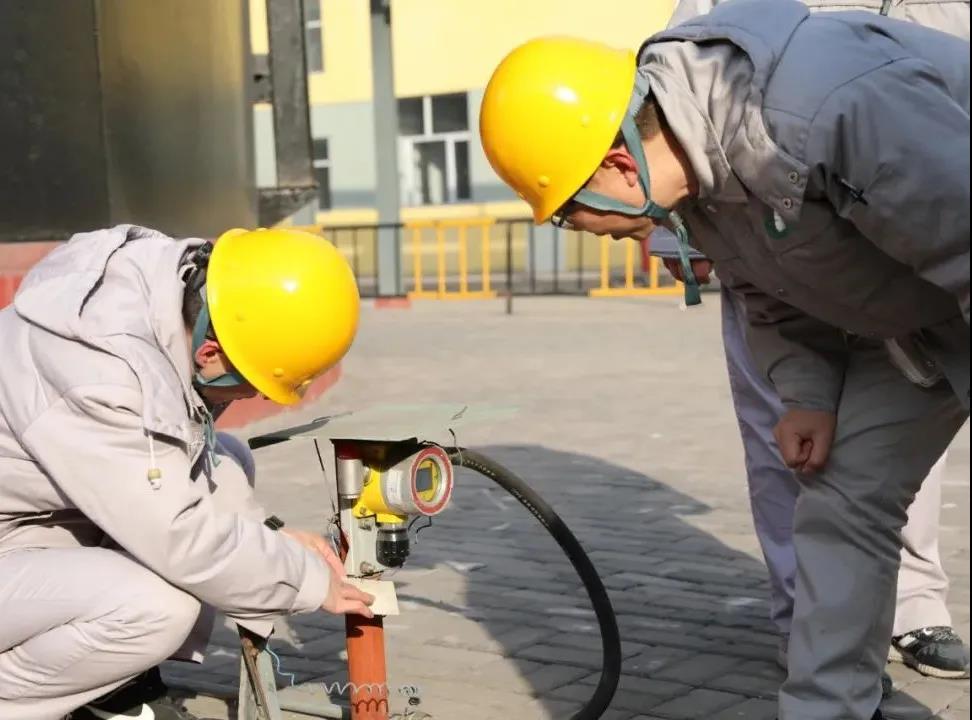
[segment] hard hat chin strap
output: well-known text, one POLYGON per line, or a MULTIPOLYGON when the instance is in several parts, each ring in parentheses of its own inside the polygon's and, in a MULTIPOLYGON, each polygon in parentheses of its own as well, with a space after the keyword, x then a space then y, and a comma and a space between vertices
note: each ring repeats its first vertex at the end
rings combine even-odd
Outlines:
MULTIPOLYGON (((202 305, 195 322, 192 335, 192 351, 193 363, 197 351, 203 344, 207 338, 207 333, 210 323, 210 316, 206 293, 206 288, 204 284, 199 290, 202 300, 202 305)), ((229 370, 216 378, 206 379, 197 371, 194 376, 194 382, 198 385, 209 387, 234 387, 248 383, 236 370, 229 370)))
POLYGON ((677 248, 684 281, 684 294, 686 307, 701 304, 700 288, 691 267, 688 231, 678 213, 659 206, 651 198, 649 169, 640 134, 634 119, 651 91, 648 78, 639 71, 636 75, 633 93, 626 113, 621 125, 621 131, 625 144, 635 161, 638 169, 638 179, 646 200, 641 207, 628 204, 582 187, 571 199, 593 209, 619 213, 635 217, 647 217, 669 221, 677 239, 677 248))

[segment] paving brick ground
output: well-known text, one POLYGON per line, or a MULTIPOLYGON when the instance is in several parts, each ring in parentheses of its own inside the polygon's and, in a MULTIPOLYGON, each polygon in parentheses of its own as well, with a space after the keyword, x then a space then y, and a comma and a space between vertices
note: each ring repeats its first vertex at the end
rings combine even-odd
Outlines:
MULTIPOLYGON (((462 431, 460 442, 488 453, 525 478, 555 506, 586 547, 610 590, 624 638, 624 676, 608 720, 773 719, 781 674, 773 662, 777 640, 767 619, 767 578, 751 526, 738 437, 731 411, 719 337, 717 297, 709 295, 705 307, 685 313, 670 299, 539 298, 516 301, 512 318, 503 314, 503 302, 415 304, 410 310, 364 310, 361 334, 338 386, 315 405, 246 429, 248 435, 326 414, 391 402, 495 402, 516 404, 521 410, 514 419, 462 431)), ((570 717, 594 688, 600 665, 597 629, 573 571, 544 531, 511 499, 479 477, 461 474, 454 508, 420 534, 409 565, 395 575, 403 613, 387 622, 391 687, 418 686, 423 710, 438 720, 521 720, 570 717)), ((302 684, 289 692, 315 695, 344 678, 342 621, 320 614, 282 623, 273 644, 281 659, 280 685, 302 684)), ((941 536, 945 563, 953 581, 949 601, 959 632, 969 639, 969 435, 966 427, 952 448, 943 500, 941 536)), ((326 494, 314 469, 279 445, 258 456, 261 496, 268 508, 296 526, 318 527, 327 513, 326 494)), ((969 720, 969 682, 931 680, 898 665, 890 666, 898 691, 885 705, 890 718, 969 720)), ((231 632, 220 627, 210 659, 202 667, 170 665, 170 680, 200 693, 191 706, 212 717, 233 717, 233 707, 216 698, 235 695, 238 662, 231 632)), ((401 696, 392 709, 406 707, 401 696)))

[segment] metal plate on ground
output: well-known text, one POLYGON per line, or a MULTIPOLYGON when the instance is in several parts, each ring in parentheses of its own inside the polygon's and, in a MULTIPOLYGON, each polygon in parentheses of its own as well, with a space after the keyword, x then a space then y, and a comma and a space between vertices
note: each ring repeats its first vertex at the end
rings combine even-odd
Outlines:
POLYGON ((444 445, 453 443, 452 432, 464 426, 504 420, 516 414, 517 409, 512 406, 486 404, 440 403, 436 404, 402 404, 377 406, 352 413, 322 417, 305 424, 268 433, 249 439, 250 448, 255 449, 295 438, 392 442, 412 440, 440 443, 444 445))

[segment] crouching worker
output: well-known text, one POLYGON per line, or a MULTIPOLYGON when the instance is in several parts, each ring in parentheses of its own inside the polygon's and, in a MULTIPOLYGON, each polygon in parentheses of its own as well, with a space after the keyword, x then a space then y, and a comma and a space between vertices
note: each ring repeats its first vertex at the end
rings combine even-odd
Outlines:
POLYGON ((156 665, 168 658, 201 660, 216 608, 258 635, 269 636, 273 615, 320 611, 369 615, 372 598, 346 583, 340 563, 321 536, 279 527, 255 501, 251 490, 252 459, 243 443, 215 434, 212 421, 229 402, 259 393, 280 404, 296 404, 310 382, 344 356, 355 335, 360 301, 352 272, 335 248, 323 238, 293 230, 228 231, 214 245, 198 239, 176 240, 143 227, 123 226, 75 236, 31 270, 11 305, 0 316, 0 719, 37 720, 140 717, 169 720, 193 717, 166 696, 156 665))

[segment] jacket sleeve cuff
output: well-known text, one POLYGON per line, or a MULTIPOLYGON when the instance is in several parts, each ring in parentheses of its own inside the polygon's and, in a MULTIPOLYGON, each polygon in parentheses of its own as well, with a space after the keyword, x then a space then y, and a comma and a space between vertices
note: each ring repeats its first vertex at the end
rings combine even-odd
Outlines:
POLYGON ((330 570, 326 565, 309 551, 307 551, 307 561, 305 565, 305 572, 303 580, 291 608, 291 613, 305 613, 319 611, 327 597, 330 581, 330 570))
POLYGON ((789 399, 783 401, 783 405, 787 410, 796 409, 820 411, 836 414, 837 410, 837 402, 821 399, 789 399))

